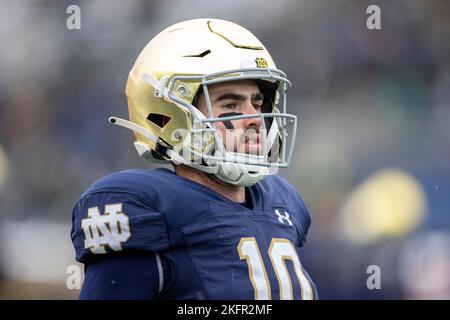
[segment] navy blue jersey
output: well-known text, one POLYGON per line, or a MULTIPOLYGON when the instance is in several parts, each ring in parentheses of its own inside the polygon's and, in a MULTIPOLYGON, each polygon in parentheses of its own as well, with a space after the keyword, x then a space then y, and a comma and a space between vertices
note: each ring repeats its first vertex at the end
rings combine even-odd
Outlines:
POLYGON ((115 298, 114 294, 108 293, 119 282, 128 288, 121 291, 121 297, 160 299, 317 299, 316 288, 301 263, 301 248, 306 238, 311 219, 305 204, 295 188, 281 177, 270 175, 251 187, 246 188, 247 206, 232 201, 207 187, 180 176, 167 169, 148 170, 134 169, 108 175, 93 184, 82 196, 73 209, 73 223, 71 235, 76 252, 76 259, 86 265, 86 275, 81 295, 87 298, 115 298), (102 275, 110 280, 105 288, 96 288, 96 280, 101 279, 102 275), (135 295, 140 289, 144 293, 139 297, 135 295))

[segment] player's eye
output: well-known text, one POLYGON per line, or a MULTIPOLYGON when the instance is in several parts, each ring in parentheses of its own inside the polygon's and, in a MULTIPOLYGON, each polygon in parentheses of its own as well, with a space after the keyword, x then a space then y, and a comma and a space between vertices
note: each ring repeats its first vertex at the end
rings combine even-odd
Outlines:
POLYGON ((235 109, 237 107, 236 103, 227 103, 229 104, 224 104, 223 107, 227 109, 235 109))

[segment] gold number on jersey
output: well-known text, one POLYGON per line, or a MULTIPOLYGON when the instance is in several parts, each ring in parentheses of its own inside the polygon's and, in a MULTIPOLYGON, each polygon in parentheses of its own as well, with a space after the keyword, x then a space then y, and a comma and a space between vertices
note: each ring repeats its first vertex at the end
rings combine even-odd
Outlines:
MULTIPOLYGON (((297 253, 293 245, 289 240, 280 238, 272 238, 269 248, 268 254, 277 278, 280 290, 280 300, 290 300, 294 299, 292 281, 286 266, 285 260, 290 260, 293 265, 295 273, 301 289, 301 299, 309 300, 313 299, 313 291, 310 283, 304 273, 297 253)), ((241 260, 246 260, 248 266, 249 276, 255 292, 255 300, 271 300, 271 289, 265 266, 257 243, 254 237, 241 238, 237 248, 241 260)))

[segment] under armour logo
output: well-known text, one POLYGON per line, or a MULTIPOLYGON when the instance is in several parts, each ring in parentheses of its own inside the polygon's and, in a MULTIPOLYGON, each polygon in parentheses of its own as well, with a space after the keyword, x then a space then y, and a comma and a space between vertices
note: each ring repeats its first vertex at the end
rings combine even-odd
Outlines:
POLYGON ((278 221, 283 224, 284 224, 284 220, 291 226, 293 225, 289 218, 290 216, 288 212, 284 210, 284 215, 281 214, 277 208, 275 211, 275 212, 278 217, 278 221))
POLYGON ((128 218, 122 211, 122 204, 117 204, 105 205, 105 214, 101 215, 98 207, 89 208, 87 218, 82 220, 82 226, 85 236, 85 248, 90 249, 92 253, 99 254, 106 253, 105 246, 108 245, 112 250, 117 251, 122 250, 121 244, 127 241, 131 235, 128 218))

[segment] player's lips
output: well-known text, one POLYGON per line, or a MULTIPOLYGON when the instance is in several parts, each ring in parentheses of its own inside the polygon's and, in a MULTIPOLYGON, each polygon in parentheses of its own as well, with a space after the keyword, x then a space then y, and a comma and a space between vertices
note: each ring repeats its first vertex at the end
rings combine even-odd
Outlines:
POLYGON ((259 154, 260 150, 261 150, 261 146, 260 142, 259 135, 258 135, 250 137, 246 136, 245 139, 244 146, 245 144, 246 153, 255 154, 259 154))
POLYGON ((260 139, 259 135, 256 135, 251 137, 247 136, 245 138, 245 144, 254 145, 260 145, 260 139))

